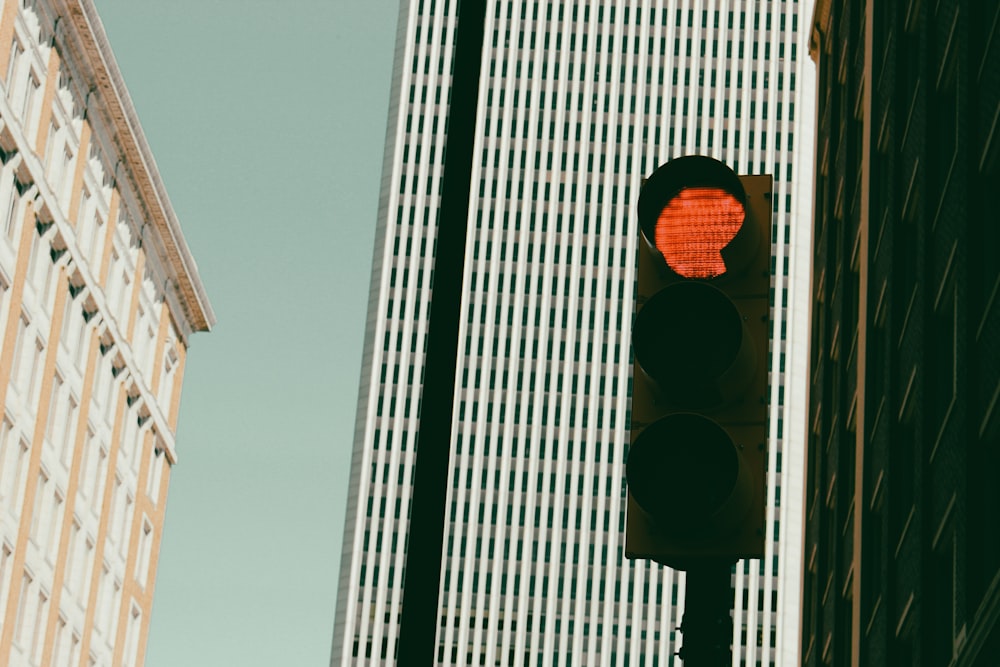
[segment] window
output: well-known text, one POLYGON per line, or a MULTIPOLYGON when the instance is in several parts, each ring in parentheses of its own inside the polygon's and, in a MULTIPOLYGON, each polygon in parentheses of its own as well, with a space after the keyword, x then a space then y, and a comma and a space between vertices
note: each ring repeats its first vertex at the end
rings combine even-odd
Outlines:
POLYGON ((100 511, 104 493, 104 478, 107 473, 108 457, 108 451, 100 441, 93 433, 89 431, 88 435, 90 442, 87 447, 90 460, 90 468, 87 475, 87 484, 90 488, 91 510, 96 512, 100 511))
POLYGON ((153 542, 153 527, 147 516, 143 515, 142 531, 139 540, 139 554, 136 565, 135 576, 140 585, 145 588, 148 582, 149 568, 153 542))
POLYGON ((61 613, 57 619, 57 625, 54 639, 52 657, 52 664, 56 665, 63 664, 69 664, 68 658, 70 649, 68 644, 69 634, 67 631, 67 620, 61 613))
POLYGON ((12 41, 9 56, 8 66, 5 79, 8 95, 12 94, 14 87, 14 80, 20 59, 24 51, 18 39, 15 37, 12 41))
POLYGON ((9 570, 12 562, 12 548, 4 541, 0 547, 0 604, 6 605, 8 589, 7 588, 10 578, 9 570))
POLYGON ((38 475, 34 498, 34 504, 31 515, 30 538, 44 553, 44 547, 43 543, 39 541, 40 534, 44 534, 43 525, 44 524, 43 515, 45 508, 45 499, 48 492, 49 477, 43 469, 38 475))
POLYGON ((35 123, 35 109, 41 86, 37 77, 33 71, 29 71, 21 104, 21 116, 23 128, 26 135, 33 134, 35 123))
POLYGON ((148 496, 152 501, 154 505, 158 502, 159 498, 164 467, 167 465, 163 447, 157 444, 154 449, 153 456, 150 460, 146 491, 148 496))
POLYGON ((14 628, 15 640, 23 646, 26 640, 26 628, 30 623, 28 617, 32 611, 29 607, 30 595, 32 588, 33 578, 29 572, 25 570, 22 576, 21 587, 19 596, 14 628))
POLYGON ((48 608, 49 598, 45 591, 39 590, 36 602, 36 607, 34 611, 34 617, 32 625, 31 652, 31 660, 32 664, 38 664, 42 658, 43 643, 45 632, 48 608))
POLYGON ((18 216, 20 212, 20 203, 21 193, 16 181, 16 177, 12 174, 9 183, 9 187, 3 188, 9 192, 9 197, 7 207, 4 216, 4 231, 8 238, 12 237, 17 226, 18 216))
POLYGON ((4 453, 7 458, 5 462, 5 468, 2 472, 2 478, 5 488, 5 496, 11 498, 14 502, 6 503, 11 516, 18 516, 21 511, 24 499, 23 494, 23 488, 26 483, 27 471, 29 460, 29 443, 22 438, 18 442, 17 447, 7 447, 4 453))
POLYGON ((45 521, 44 548, 47 558, 54 559, 58 554, 57 545, 61 530, 64 505, 64 497, 61 491, 55 489, 52 493, 50 502, 46 512, 45 521))

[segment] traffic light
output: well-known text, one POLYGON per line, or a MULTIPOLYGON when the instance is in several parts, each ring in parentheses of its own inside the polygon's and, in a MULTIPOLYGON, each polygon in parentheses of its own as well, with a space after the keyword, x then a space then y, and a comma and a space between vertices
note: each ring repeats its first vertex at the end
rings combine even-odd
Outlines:
POLYGON ((656 170, 643 185, 637 206, 641 233, 633 339, 634 369, 631 419, 631 443, 626 466, 627 498, 626 557, 650 559, 683 570, 704 562, 764 556, 770 268, 771 176, 738 176, 725 164, 704 156, 686 156, 669 161, 656 170))

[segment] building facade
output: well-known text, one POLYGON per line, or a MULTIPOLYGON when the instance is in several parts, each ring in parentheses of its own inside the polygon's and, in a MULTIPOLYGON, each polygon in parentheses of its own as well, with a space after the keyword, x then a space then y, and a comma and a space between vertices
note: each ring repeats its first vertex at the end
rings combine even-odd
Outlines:
POLYGON ((177 458, 174 437, 186 352, 192 332, 209 330, 215 319, 91 0, 4 0, 0 5, 0 295, 0 404, 4 405, 0 433, 0 665, 142 665, 145 650, 170 471, 177 458))
POLYGON ((998 227, 992 197, 1000 183, 1000 4, 958 0, 928 3, 879 0, 821 0, 812 22, 812 55, 819 69, 812 344, 810 378, 803 616, 802 665, 851 665, 984 666, 996 664, 1000 653, 1000 495, 994 473, 1000 462, 1000 329, 998 227))
MULTIPOLYGON (((637 234, 634 210, 642 178, 671 157, 700 152, 723 160, 739 173, 773 173, 775 283, 767 558, 735 567, 734 665, 794 664, 798 661, 802 442, 791 438, 804 427, 805 335, 808 292, 796 277, 808 275, 810 188, 812 137, 812 96, 804 42, 810 2, 559 2, 505 0, 487 3, 459 357, 437 641, 439 664, 522 665, 674 665, 684 598, 684 574, 623 557, 626 458, 631 373, 630 340, 637 234)), ((397 641, 420 386, 423 361, 455 28, 454 1, 416 0, 401 3, 333 646, 333 665, 391 663, 397 641)))

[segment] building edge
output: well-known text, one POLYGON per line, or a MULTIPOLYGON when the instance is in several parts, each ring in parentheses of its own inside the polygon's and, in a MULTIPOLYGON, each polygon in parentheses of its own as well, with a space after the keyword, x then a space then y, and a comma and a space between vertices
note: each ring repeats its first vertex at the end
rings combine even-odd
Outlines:
POLYGON ((382 285, 382 272, 390 194, 389 185, 392 181, 396 163, 397 135, 396 128, 400 121, 401 99, 400 82, 404 63, 409 0, 399 0, 395 45, 385 137, 377 216, 372 255, 372 266, 368 296, 368 303, 358 390, 356 415, 346 500, 330 662, 331 667, 347 663, 348 656, 344 654, 346 628, 351 607, 349 598, 356 533, 360 525, 355 519, 359 506, 359 491, 361 468, 364 456, 367 428, 375 329, 382 285))

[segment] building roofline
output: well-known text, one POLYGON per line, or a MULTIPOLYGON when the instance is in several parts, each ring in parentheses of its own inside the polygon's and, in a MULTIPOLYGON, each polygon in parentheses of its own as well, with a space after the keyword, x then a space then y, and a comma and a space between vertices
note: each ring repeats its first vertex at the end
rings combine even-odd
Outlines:
POLYGON ((813 60, 818 62, 819 57, 822 46, 822 40, 824 33, 828 30, 831 10, 830 4, 830 0, 817 0, 814 6, 809 34, 809 53, 813 60))
POLYGON ((106 119, 110 124, 137 197, 143 202, 163 252, 163 257, 170 270, 179 301, 192 331, 208 331, 216 324, 216 318, 198 271, 197 264, 187 245, 134 107, 93 0, 56 0, 52 3, 63 18, 71 23, 82 66, 87 68, 101 100, 106 119))

